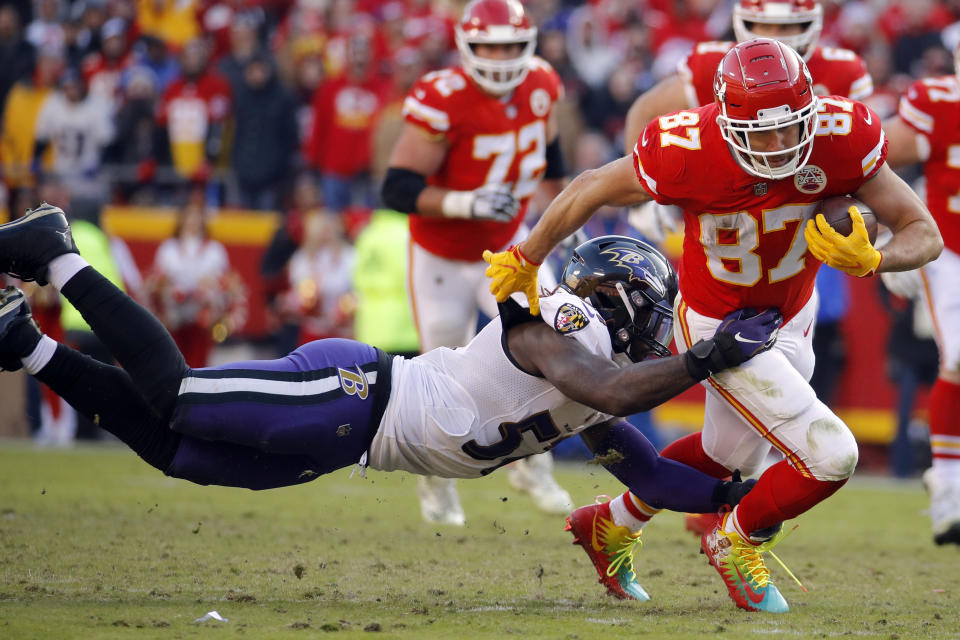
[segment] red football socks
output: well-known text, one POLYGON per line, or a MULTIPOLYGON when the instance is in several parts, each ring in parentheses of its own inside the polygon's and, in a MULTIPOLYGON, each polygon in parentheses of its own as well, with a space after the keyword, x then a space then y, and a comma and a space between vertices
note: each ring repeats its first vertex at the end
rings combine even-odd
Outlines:
POLYGON ((739 504, 736 511, 738 529, 746 534, 763 529, 793 518, 805 512, 834 493, 845 484, 847 480, 835 481, 824 481, 802 475, 786 459, 772 466, 763 473, 754 487, 739 504))
POLYGON ((930 437, 934 466, 939 464, 952 465, 960 465, 960 385, 938 378, 932 388, 929 398, 929 417, 930 437))
POLYGON ((712 459, 702 448, 701 432, 697 432, 678 439, 663 449, 660 456, 685 464, 713 477, 720 479, 727 478, 732 473, 727 468, 712 459))

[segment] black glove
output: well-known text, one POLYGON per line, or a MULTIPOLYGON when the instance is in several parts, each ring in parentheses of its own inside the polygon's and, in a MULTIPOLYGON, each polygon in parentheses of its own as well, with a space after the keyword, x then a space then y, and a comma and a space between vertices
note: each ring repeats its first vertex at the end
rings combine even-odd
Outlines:
POLYGON ((752 479, 742 482, 741 475, 739 469, 734 471, 731 480, 727 481, 719 481, 717 485, 714 489, 711 496, 711 502, 714 510, 718 510, 725 506, 734 507, 746 496, 756 483, 756 480, 752 479))
POLYGON ((737 366, 773 346, 783 317, 777 308, 770 308, 758 314, 752 309, 738 310, 726 316, 711 339, 699 341, 686 352, 686 367, 691 376, 698 380, 702 380, 722 370, 737 366))
MULTIPOLYGON (((739 468, 733 472, 731 481, 720 481, 714 489, 711 496, 711 502, 714 509, 719 510, 725 507, 733 508, 747 495, 757 482, 754 478, 742 482, 739 468)), ((782 523, 777 523, 767 528, 751 532, 750 537, 755 539, 768 540, 778 533, 782 527, 782 523)))

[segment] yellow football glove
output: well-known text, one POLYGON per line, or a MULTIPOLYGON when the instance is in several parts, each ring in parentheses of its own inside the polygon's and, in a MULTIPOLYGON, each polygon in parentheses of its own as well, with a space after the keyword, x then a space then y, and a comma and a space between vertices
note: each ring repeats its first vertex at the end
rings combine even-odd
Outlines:
POLYGON ((497 302, 505 302, 511 293, 519 291, 524 293, 528 300, 531 314, 539 316, 539 305, 537 276, 540 265, 529 260, 523 255, 518 246, 511 246, 505 251, 496 254, 486 249, 481 256, 489 265, 484 273, 493 280, 490 286, 491 293, 495 295, 497 302))
POLYGON ((849 236, 844 236, 833 229, 827 222, 822 214, 816 215, 816 223, 812 220, 807 221, 804 233, 810 253, 823 263, 857 277, 871 276, 875 274, 882 260, 882 254, 871 243, 861 214, 855 205, 848 209, 852 222, 852 230, 849 236))

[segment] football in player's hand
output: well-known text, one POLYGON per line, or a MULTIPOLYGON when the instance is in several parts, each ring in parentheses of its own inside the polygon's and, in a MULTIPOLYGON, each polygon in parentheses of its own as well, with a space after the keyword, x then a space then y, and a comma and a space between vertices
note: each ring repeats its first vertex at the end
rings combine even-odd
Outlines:
POLYGON ((855 198, 848 196, 834 196, 819 202, 814 211, 814 219, 817 214, 822 214, 829 225, 836 231, 845 236, 849 236, 852 231, 853 224, 849 214, 849 206, 856 206, 862 215, 871 244, 876 240, 878 225, 876 217, 867 206, 855 198))

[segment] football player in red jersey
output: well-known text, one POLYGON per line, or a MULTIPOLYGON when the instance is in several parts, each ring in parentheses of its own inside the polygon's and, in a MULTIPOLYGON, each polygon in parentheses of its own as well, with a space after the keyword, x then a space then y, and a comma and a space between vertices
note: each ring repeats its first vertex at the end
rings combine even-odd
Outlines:
MULTIPOLYGON (((929 306, 940 354, 940 369, 929 399, 929 423, 933 466, 924 473, 924 482, 930 494, 931 506, 930 512, 935 543, 960 544, 960 422, 956 419, 960 412, 960 286, 960 185, 960 82, 956 74, 916 81, 901 99, 897 116, 882 123, 890 141, 888 162, 893 168, 923 162, 926 181, 926 202, 944 238, 945 249, 938 259, 926 265, 915 280, 905 273, 899 279, 884 281, 893 292, 909 297, 919 293, 929 306), (920 286, 910 287, 911 279, 920 286)), ((960 48, 955 55, 955 65, 960 71, 960 48)))
MULTIPOLYGON (((546 62, 534 56, 537 28, 531 25, 519 0, 472 0, 454 30, 462 64, 426 74, 418 81, 404 101, 405 124, 391 155, 382 190, 383 202, 390 208, 410 214, 409 293, 422 351, 466 345, 474 333, 480 311, 490 318, 497 316, 496 300, 488 293, 481 256, 483 249, 514 244, 527 234, 522 224, 529 201, 543 181, 553 197, 561 190, 565 174, 553 106, 563 93, 560 78, 546 62)), ((552 513, 566 513, 573 506, 568 494, 553 480, 549 453, 511 466, 511 484, 530 493, 538 507, 552 513)), ((418 483, 422 512, 428 521, 463 525, 464 516, 452 479, 421 478, 418 483)), ((543 285, 556 285, 548 272, 543 285)))
MULTIPOLYGON (((818 46, 818 41, 822 27, 823 8, 816 0, 739 0, 733 10, 733 29, 738 42, 760 37, 772 38, 790 46, 803 56, 814 81, 814 94, 819 95, 840 95, 861 101, 873 93, 873 81, 863 61, 855 52, 845 49, 818 46)), ((648 122, 658 116, 711 103, 713 99, 713 81, 718 64, 725 53, 737 43, 727 41, 698 42, 693 51, 678 62, 677 73, 666 78, 636 99, 627 114, 624 139, 625 153, 631 154, 633 145, 648 122)), ((667 231, 676 229, 680 214, 674 207, 664 207, 652 204, 631 211, 630 223, 653 241, 662 241, 667 231)))
MULTIPOLYGON (((766 0, 739 0, 733 10, 733 28, 738 42, 760 37, 772 38, 790 46, 803 56, 814 81, 814 94, 819 95, 841 95, 860 101, 873 93, 873 83, 862 59, 854 51, 817 45, 823 21, 823 9, 816 0, 788 0, 779 2, 766 0)), ((631 153, 633 144, 646 124, 654 117, 675 111, 693 108, 713 102, 713 79, 720 60, 736 43, 728 41, 699 42, 692 52, 678 62, 677 73, 666 78, 636 99, 628 112, 625 131, 625 153, 631 153)))
MULTIPOLYGON (((737 605, 750 610, 785 611, 788 606, 771 582, 761 556, 770 528, 803 513, 838 490, 855 470, 859 450, 850 429, 817 398, 808 382, 813 369, 812 332, 817 302, 813 282, 821 261, 857 277, 916 268, 937 257, 944 245, 933 219, 913 191, 885 165, 886 141, 877 116, 865 105, 839 96, 817 97, 803 60, 792 48, 767 38, 738 43, 724 57, 715 77, 715 103, 654 119, 642 132, 632 154, 580 175, 552 202, 527 239, 507 252, 484 254, 495 295, 501 300, 514 291, 531 292, 535 266, 554 246, 604 205, 626 205, 648 200, 680 206, 684 210, 685 232, 675 313, 674 339, 682 352, 718 326, 726 313, 735 308, 779 308, 785 317, 776 346, 746 365, 708 378, 704 429, 671 448, 671 457, 721 478, 738 468, 747 474, 757 470, 773 446, 785 458, 764 471, 752 493, 702 538, 701 546, 725 581, 737 605), (853 208, 854 229, 848 237, 838 234, 820 217, 810 220, 818 200, 849 193, 865 203, 894 234, 881 253, 870 244, 860 213, 853 208)), ((637 530, 650 512, 628 493, 614 499, 610 509, 615 525, 637 530)))

